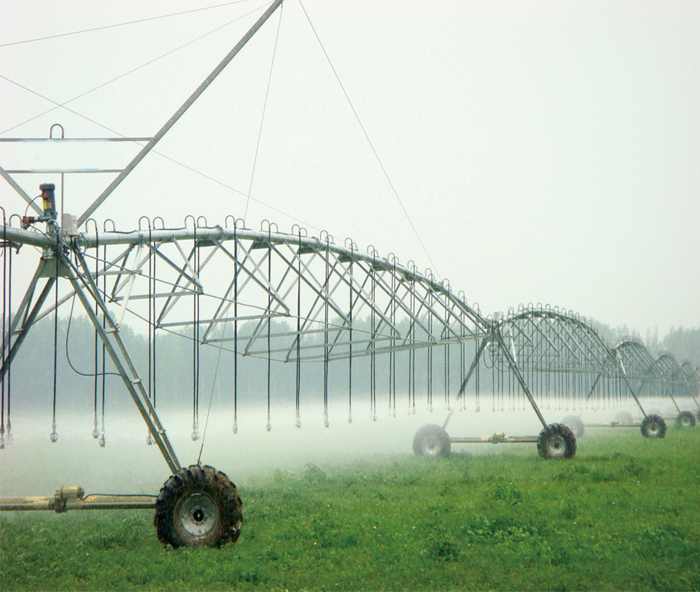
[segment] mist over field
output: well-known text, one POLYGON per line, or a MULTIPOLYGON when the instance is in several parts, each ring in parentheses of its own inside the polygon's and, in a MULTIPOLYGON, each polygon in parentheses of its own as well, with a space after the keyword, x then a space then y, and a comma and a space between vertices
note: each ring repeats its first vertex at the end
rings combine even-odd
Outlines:
MULTIPOLYGON (((204 441, 201 462, 222 470, 239 486, 253 483, 260 478, 267 478, 276 470, 299 472, 309 463, 324 467, 355 463, 368 464, 393 462, 397 457, 412 456, 412 440, 417 429, 427 423, 443 424, 448 413, 441 406, 431 413, 421 406, 414 415, 403 405, 394 418, 382 405, 374 422, 366 404, 356 403, 353 412, 353 421, 349 424, 347 405, 336 403, 329 408, 329 428, 324 427, 323 405, 309 405, 301 410, 302 428, 295 427, 295 407, 275 407, 271 412, 271 431, 266 430, 267 410, 263 408, 242 408, 238 414, 238 433, 233 435, 233 413, 230 405, 213 405, 205 435, 207 404, 200 407, 199 431, 204 441)), ((102 449, 92 435, 93 415, 64 413, 57 417, 58 442, 51 444, 51 409, 36 409, 34 413, 14 415, 12 424, 13 443, 0 450, 0 497, 52 495, 54 490, 64 485, 80 485, 88 493, 135 493, 156 494, 171 473, 157 447, 146 443, 148 431, 136 408, 107 415, 105 425, 106 446, 102 449)), ((455 412, 447 428, 451 436, 488 437, 499 431, 511 436, 537 436, 542 428, 532 408, 516 411, 494 412, 488 408, 476 413, 471 405, 467 410, 455 412)), ((161 409, 159 415, 181 464, 185 466, 196 463, 202 446, 202 438, 192 441, 193 421, 192 412, 181 409, 161 409)), ((528 450, 533 457, 537 456, 536 444, 453 444, 453 451, 479 455, 498 455, 514 447, 528 450)), ((618 409, 586 410, 582 416, 585 422, 610 422, 618 409)), ((549 423, 559 422, 572 411, 542 408, 543 414, 549 423)), ((606 429, 589 429, 583 438, 590 439, 610 432, 606 429)), ((663 412, 672 411, 665 405, 663 412)))

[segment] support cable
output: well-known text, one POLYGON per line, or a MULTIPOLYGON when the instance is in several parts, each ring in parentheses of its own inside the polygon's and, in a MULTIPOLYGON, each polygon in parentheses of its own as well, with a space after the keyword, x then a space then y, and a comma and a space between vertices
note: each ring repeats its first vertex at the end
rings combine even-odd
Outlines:
POLYGON ((0 75, 0 78, 54 105, 54 107, 43 112, 2 131, 0 135, 3 135, 12 130, 27 124, 60 108, 66 111, 121 137, 126 137, 114 130, 67 107, 67 105, 76 101, 90 94, 155 63, 173 54, 190 45, 194 44, 208 36, 211 35, 256 11, 257 9, 236 18, 216 28, 138 66, 90 89, 64 102, 60 103, 49 98, 15 81, 0 75))
POLYGON ((127 26, 151 21, 164 19, 207 10, 214 9, 241 3, 249 0, 235 0, 226 3, 198 8, 184 11, 129 21, 121 23, 116 23, 108 25, 64 33, 56 34, 47 36, 0 44, 0 48, 43 41, 109 29, 127 26))
POLYGON ((440 275, 417 230, 389 176, 355 108, 335 68, 332 63, 328 54, 301 0, 299 0, 300 5, 313 32, 340 87, 370 148, 374 155, 393 193, 421 246, 436 274, 440 275))
MULTIPOLYGON (((203 433, 201 439, 201 444, 199 453, 196 464, 201 466, 201 459, 203 452, 211 410, 216 383, 218 379, 218 374, 222 353, 224 348, 219 344, 217 358, 214 370, 210 398, 207 409, 207 411, 203 433)), ((226 324, 224 324, 222 330, 221 343, 223 343, 225 339, 226 328, 226 324)))
POLYGON ((278 26, 275 38, 269 72, 263 107, 254 156, 246 202, 243 218, 243 222, 245 226, 252 189, 262 134, 271 83, 272 76, 278 41, 282 18, 283 10, 283 4, 280 8, 280 16, 278 22, 278 26))
MULTIPOLYGON (((96 87, 64 103, 60 103, 0 74, 0 78, 26 91, 55 105, 56 107, 0 132, 1 135, 32 121, 58 108, 62 108, 71 113, 101 128, 122 138, 127 137, 114 130, 67 107, 66 105, 82 97, 140 69, 188 45, 197 41, 202 38, 223 28, 255 11, 250 12, 214 30, 138 67, 96 87)), ((250 190, 247 194, 234 188, 179 161, 153 149, 151 152, 179 166, 224 188, 246 197, 248 201, 253 201, 273 211, 315 230, 320 229, 262 201, 251 197, 250 190)))

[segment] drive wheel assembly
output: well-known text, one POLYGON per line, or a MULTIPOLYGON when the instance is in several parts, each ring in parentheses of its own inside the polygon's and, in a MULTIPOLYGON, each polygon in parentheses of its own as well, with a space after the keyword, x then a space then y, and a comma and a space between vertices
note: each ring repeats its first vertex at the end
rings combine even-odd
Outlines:
POLYGON ((450 455, 451 451, 451 441, 445 429, 440 426, 433 424, 423 425, 416 433, 413 442, 413 450, 416 455, 434 458, 439 457, 446 457, 450 455))
POLYGON ((667 427, 664 420, 661 416, 654 414, 645 416, 641 423, 641 431, 644 438, 664 438, 666 433, 667 427))
POLYGON ((235 486, 226 475, 210 466, 192 465, 188 468, 181 468, 164 483, 156 502, 156 511, 154 520, 159 540, 174 547, 216 546, 229 541, 235 542, 238 538, 242 524, 242 503, 235 486))
POLYGON ((585 431, 583 423, 579 416, 570 415, 565 417, 564 417, 561 423, 571 429, 577 439, 582 437, 585 431))
POLYGON ((681 411, 677 417, 676 422, 677 426, 683 428, 693 428, 696 424, 696 419, 690 411, 681 411))
POLYGON ((555 423, 549 425, 543 429, 539 436, 537 444, 538 452, 541 457, 545 459, 558 459, 571 458, 575 456, 577 445, 575 436, 571 429, 565 425, 555 423))

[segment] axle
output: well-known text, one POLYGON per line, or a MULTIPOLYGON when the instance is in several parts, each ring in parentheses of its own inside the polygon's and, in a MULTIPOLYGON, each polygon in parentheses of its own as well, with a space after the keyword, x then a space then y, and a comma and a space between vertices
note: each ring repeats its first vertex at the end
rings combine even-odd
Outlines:
POLYGON ((77 486, 65 486, 55 491, 54 497, 42 496, 33 496, 14 498, 0 498, 0 511, 54 510, 57 514, 72 510, 87 510, 124 509, 154 509, 157 496, 143 495, 110 495, 96 494, 85 496, 83 488, 77 486))
POLYGON ((538 443, 538 436, 507 436, 502 432, 498 432, 490 437, 450 437, 450 443, 467 444, 476 444, 480 443, 487 444, 514 443, 538 443))

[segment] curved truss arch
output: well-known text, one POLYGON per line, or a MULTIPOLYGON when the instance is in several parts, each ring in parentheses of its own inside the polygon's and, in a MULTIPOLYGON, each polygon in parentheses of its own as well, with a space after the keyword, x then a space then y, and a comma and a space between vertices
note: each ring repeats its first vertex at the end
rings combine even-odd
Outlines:
MULTIPOLYGON (((614 373, 617 367, 614 355, 593 327, 588 324, 579 316, 572 313, 560 312, 546 308, 522 310, 512 314, 500 321, 497 325, 515 360, 522 369, 541 372, 614 373)), ((504 364, 502 350, 494 350, 493 355, 500 364, 504 364)))
POLYGON ((654 397, 666 396, 658 386, 663 383, 663 377, 656 362, 646 347, 636 339, 626 339, 615 345, 615 351, 620 364, 620 371, 637 397, 643 396, 654 397))
POLYGON ((650 376, 655 377, 658 373, 658 369, 654 359, 644 344, 635 339, 626 339, 615 345, 615 350, 621 362, 624 369, 628 376, 638 376, 645 377, 650 376))
MULTIPOLYGON (((700 395, 700 369, 692 364, 690 361, 686 360, 680 364, 681 370, 687 381, 690 395, 697 403, 697 399, 700 395)), ((698 408, 700 409, 700 404, 698 404, 698 408)))
POLYGON ((694 386, 689 379, 688 373, 684 371, 673 355, 669 353, 661 353, 656 360, 656 365, 658 369, 664 394, 670 397, 675 401, 675 397, 693 397, 694 386))

